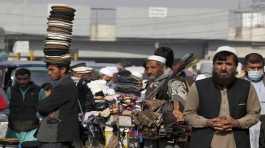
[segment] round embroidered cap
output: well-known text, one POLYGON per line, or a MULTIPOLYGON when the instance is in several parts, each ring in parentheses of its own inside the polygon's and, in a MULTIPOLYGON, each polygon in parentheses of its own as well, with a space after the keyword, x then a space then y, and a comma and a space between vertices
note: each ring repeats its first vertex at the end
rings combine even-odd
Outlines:
POLYGON ((229 52, 235 55, 236 56, 237 56, 237 52, 236 52, 235 48, 228 46, 222 46, 218 47, 214 55, 214 56, 219 53, 222 52, 229 52))

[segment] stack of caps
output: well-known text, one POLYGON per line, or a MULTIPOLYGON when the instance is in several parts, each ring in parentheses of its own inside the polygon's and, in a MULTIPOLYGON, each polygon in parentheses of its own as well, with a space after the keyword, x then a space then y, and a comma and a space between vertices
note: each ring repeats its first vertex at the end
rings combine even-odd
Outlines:
POLYGON ((55 5, 51 7, 50 15, 48 19, 48 26, 47 30, 48 34, 45 42, 44 51, 45 57, 45 61, 49 63, 70 63, 71 61, 71 57, 69 53, 70 45, 71 47, 72 35, 72 30, 74 17, 75 9, 74 9, 69 6, 65 5, 55 5))

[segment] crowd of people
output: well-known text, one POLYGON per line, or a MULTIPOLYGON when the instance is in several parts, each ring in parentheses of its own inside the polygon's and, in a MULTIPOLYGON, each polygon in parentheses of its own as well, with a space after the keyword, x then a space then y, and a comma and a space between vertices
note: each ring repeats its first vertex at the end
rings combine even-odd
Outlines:
POLYGON ((198 79, 185 71, 189 63, 182 59, 175 61, 173 50, 167 47, 159 47, 154 53, 147 58, 142 68, 122 64, 104 67, 98 71, 82 63, 71 67, 67 64, 47 63, 48 74, 53 82, 38 86, 31 81, 31 72, 23 68, 16 70, 14 79, 15 83, 5 91, 6 98, 4 106, 8 107, 8 128, 6 138, 16 138, 25 147, 55 148, 114 147, 173 148, 265 148, 265 99, 264 57, 257 53, 251 53, 246 56, 241 71, 237 69, 239 61, 235 48, 227 46, 221 46, 215 52, 212 62, 211 73, 198 79), (111 129, 112 135, 108 138, 104 130, 111 129))

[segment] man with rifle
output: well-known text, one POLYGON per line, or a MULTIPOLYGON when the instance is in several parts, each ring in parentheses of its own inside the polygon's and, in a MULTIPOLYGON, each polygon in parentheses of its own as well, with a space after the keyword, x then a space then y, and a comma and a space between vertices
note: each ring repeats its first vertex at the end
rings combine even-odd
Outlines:
POLYGON ((148 80, 143 108, 143 111, 139 113, 136 118, 136 125, 138 125, 143 132, 144 144, 144 148, 151 148, 176 147, 177 143, 171 135, 181 133, 182 129, 176 127, 178 122, 181 121, 183 122, 183 116, 181 112, 183 108, 184 102, 184 98, 187 93, 187 85, 180 79, 176 79, 170 74, 164 72, 166 60, 165 58, 157 55, 153 55, 148 57, 145 69, 146 75, 148 76, 148 80))

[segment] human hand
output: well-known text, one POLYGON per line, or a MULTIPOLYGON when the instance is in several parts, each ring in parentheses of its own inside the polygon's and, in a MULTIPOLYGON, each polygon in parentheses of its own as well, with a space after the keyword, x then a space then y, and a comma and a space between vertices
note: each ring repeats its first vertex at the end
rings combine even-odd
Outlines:
POLYGON ((179 122, 185 121, 184 120, 184 115, 180 108, 180 105, 178 101, 174 101, 173 103, 174 107, 173 114, 177 120, 179 122))
POLYGON ((178 122, 184 121, 184 115, 181 111, 175 110, 173 112, 174 117, 176 118, 178 122))
POLYGON ((46 96, 50 96, 52 92, 51 90, 46 90, 48 91, 44 91, 45 95, 46 96))
POLYGON ((48 114, 48 117, 51 118, 56 118, 56 113, 54 112, 52 112, 48 114))
POLYGON ((235 119, 231 117, 223 116, 222 117, 218 117, 216 118, 210 119, 207 121, 207 125, 212 128, 218 131, 227 132, 232 130, 233 128, 240 127, 240 125, 238 121, 238 120, 235 119))
POLYGON ((208 119, 207 124, 207 126, 213 128, 215 130, 219 131, 223 131, 223 120, 222 122, 223 119, 219 117, 215 117, 217 118, 208 119))
POLYGON ((225 119, 224 117, 223 124, 223 130, 226 131, 232 131, 233 128, 237 128, 240 127, 239 121, 231 117, 226 117, 225 119))

